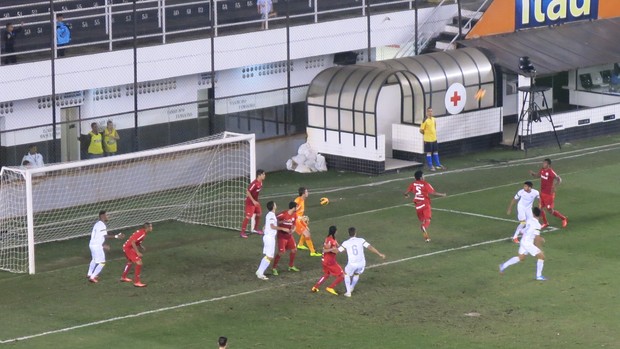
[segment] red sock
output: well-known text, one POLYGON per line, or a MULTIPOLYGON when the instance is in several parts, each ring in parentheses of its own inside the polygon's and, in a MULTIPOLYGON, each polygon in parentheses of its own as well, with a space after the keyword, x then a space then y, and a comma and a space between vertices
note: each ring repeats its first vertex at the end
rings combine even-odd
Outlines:
POLYGON ((276 269, 280 260, 281 256, 278 254, 277 254, 274 259, 273 262, 273 269, 276 269))
POLYGON ((134 281, 135 283, 139 283, 140 281, 140 275, 142 267, 142 265, 136 264, 135 269, 135 273, 134 281))
POLYGON ((132 262, 128 262, 125 267, 122 276, 122 278, 126 278, 128 274, 131 269, 131 267, 133 264, 132 262))
POLYGON ((541 210, 541 216, 544 224, 548 224, 547 218, 546 216, 546 212, 543 210, 541 210))
POLYGON ((291 252, 290 255, 289 263, 289 267, 293 267, 294 266, 294 262, 296 254, 295 252, 291 252))
POLYGON ((329 276, 329 274, 324 274, 317 282, 314 286, 314 288, 318 288, 326 281, 329 276))
POLYGON ((340 283, 344 280, 344 274, 339 275, 336 279, 329 287, 333 289, 334 288, 340 283))
POLYGON ((553 215, 558 218, 562 220, 564 220, 567 218, 559 212, 554 210, 553 215))
POLYGON ((241 233, 245 233, 246 231, 247 226, 249 221, 250 220, 246 217, 243 221, 241 229, 241 233))
POLYGON ((255 217, 254 226, 254 230, 260 230, 260 222, 261 220, 260 215, 256 215, 255 217))

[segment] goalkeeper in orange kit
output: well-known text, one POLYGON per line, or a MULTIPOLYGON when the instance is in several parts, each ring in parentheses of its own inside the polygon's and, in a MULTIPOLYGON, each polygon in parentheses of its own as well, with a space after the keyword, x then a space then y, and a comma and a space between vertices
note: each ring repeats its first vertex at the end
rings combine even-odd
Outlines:
POLYGON ((304 187, 300 187, 298 191, 299 196, 294 200, 297 205, 297 209, 296 212, 297 216, 296 223, 296 227, 295 231, 300 235, 299 243, 297 245, 297 250, 310 250, 310 256, 314 256, 318 257, 322 256, 322 253, 317 253, 315 249, 311 238, 311 234, 308 226, 309 220, 307 216, 305 216, 305 200, 308 196, 308 190, 304 187))

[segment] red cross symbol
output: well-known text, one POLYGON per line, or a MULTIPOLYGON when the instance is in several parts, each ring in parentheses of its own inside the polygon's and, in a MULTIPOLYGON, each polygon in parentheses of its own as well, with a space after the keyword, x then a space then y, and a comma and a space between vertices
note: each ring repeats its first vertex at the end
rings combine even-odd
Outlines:
POLYGON ((457 106, 459 101, 462 99, 461 96, 459 96, 457 91, 454 91, 454 93, 452 97, 450 97, 450 101, 454 104, 455 108, 457 106))

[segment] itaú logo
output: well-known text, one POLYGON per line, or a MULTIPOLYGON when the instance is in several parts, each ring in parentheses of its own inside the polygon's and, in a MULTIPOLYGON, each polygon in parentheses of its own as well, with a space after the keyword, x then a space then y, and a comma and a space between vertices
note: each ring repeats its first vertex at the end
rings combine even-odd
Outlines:
POLYGON ((599 0, 515 0, 516 8, 516 22, 515 20, 516 29, 521 29, 542 26, 554 25, 572 21, 594 19, 598 18, 598 4, 599 0))

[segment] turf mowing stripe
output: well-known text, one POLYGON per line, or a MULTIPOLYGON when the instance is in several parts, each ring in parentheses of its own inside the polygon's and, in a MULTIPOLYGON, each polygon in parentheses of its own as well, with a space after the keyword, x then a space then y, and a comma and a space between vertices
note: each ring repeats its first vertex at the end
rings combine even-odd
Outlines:
POLYGON ((434 208, 432 209, 435 211, 439 211, 453 213, 472 216, 477 217, 501 221, 518 223, 518 221, 511 219, 491 216, 475 213, 461 211, 448 209, 434 208))
MULTIPOLYGON (((174 310, 196 305, 224 300, 257 293, 272 290, 297 284, 311 282, 317 278, 313 277, 312 279, 306 279, 264 288, 256 289, 249 291, 223 296, 195 301, 167 307, 160 308, 142 312, 92 322, 60 329, 48 331, 32 335, 24 336, 11 339, 0 340, 0 344, 5 344, 33 339, 39 337, 66 332, 79 329, 132 318, 135 318, 167 311, 174 310)), ((367 269, 394 264, 411 260, 435 255, 494 243, 509 240, 509 238, 502 238, 463 246, 405 258, 374 265, 368 266, 367 269)))
MULTIPOLYGON (((512 167, 526 165, 534 165, 539 164, 542 159, 549 158, 554 158, 554 161, 565 159, 570 159, 608 151, 616 150, 620 149, 620 142, 606 145, 592 147, 576 150, 550 154, 536 156, 531 158, 511 160, 496 164, 489 164, 470 167, 459 169, 437 172, 425 173, 425 177, 430 177, 447 174, 468 172, 472 171, 512 167)), ((363 184, 332 188, 314 189, 312 193, 324 194, 348 190, 357 189, 363 187, 369 187, 407 180, 411 180, 411 177, 404 177, 363 184)), ((284 197, 290 197, 292 193, 274 193, 274 194, 262 196, 266 199, 284 197)))
MULTIPOLYGON (((252 290, 235 294, 206 299, 201 300, 137 313, 83 324, 44 332, 32 335, 19 337, 5 340, 0 340, 0 344, 6 344, 14 342, 23 341, 40 337, 98 325, 127 319, 139 317, 201 304, 219 301, 276 289, 302 283, 311 282, 314 278, 286 283, 269 287, 252 290)), ((433 252, 381 263, 368 266, 366 269, 370 269, 432 256, 476 247, 504 241, 511 240, 511 236, 506 238, 496 239, 433 252)), ((435 210, 478 217, 487 219, 491 219, 516 223, 517 221, 508 219, 461 211, 444 209, 433 208, 435 210)), ((410 204, 404 204, 363 212, 370 213, 388 209, 412 205, 410 204)), ((549 227, 546 232, 557 230, 557 228, 549 227)), ((354 215, 362 213, 357 213, 341 216, 340 218, 354 215)))
MULTIPOLYGON (((126 319, 138 317, 200 304, 218 301, 275 289, 312 281, 314 279, 308 279, 250 291, 192 302, 118 317, 88 323, 56 330, 48 331, 37 334, 5 340, 0 340, 0 344, 4 344, 31 339, 52 334, 60 333, 126 319)), ((436 173, 428 173, 428 177, 452 173, 458 173, 502 167, 509 167, 527 164, 537 164, 531 160, 560 155, 566 155, 557 157, 555 159, 574 158, 601 152, 620 149, 620 142, 609 145, 601 146, 561 153, 520 160, 512 160, 502 164, 490 164, 436 173)), ((502 238, 463 246, 405 258, 369 266, 368 269, 402 262, 449 252, 471 248, 508 240, 511 238, 502 238)), ((409 178, 397 178, 388 180, 352 186, 326 189, 322 191, 317 189, 316 193, 325 193, 380 185, 398 181, 409 180, 409 178)), ((459 211, 434 208, 435 210, 444 211, 452 213, 472 215, 484 218, 517 222, 512 220, 459 211)), ((403 204, 384 208, 350 214, 339 217, 340 218, 406 206, 411 206, 411 204, 403 204)), ((491 187, 473 191, 454 194, 450 196, 459 196, 519 184, 512 183, 495 187, 491 187)), ((274 194, 266 198, 283 196, 288 194, 274 194)), ((550 227, 547 231, 553 231, 558 229, 550 227)))

